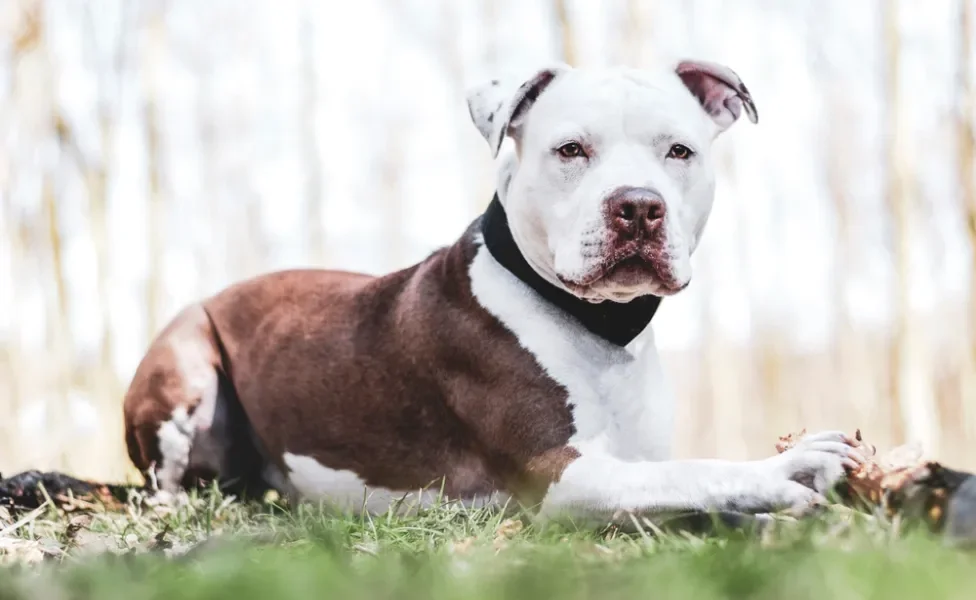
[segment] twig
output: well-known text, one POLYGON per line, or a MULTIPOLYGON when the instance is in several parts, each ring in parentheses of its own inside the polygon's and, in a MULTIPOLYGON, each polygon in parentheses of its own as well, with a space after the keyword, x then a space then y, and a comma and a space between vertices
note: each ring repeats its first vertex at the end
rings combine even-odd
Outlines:
POLYGON ((8 527, 0 531, 0 538, 10 535, 22 527, 34 521, 47 509, 49 500, 46 500, 45 502, 16 522, 8 527))
POLYGON ((50 505, 56 513, 57 511, 57 505, 56 505, 47 491, 43 481, 39 481, 37 484, 37 488, 46 501, 41 505, 50 505))

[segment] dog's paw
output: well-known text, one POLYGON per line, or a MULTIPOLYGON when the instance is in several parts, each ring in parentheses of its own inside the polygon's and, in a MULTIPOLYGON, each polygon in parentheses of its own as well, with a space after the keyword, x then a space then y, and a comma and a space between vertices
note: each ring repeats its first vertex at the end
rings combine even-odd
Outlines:
POLYGON ((833 488, 835 484, 844 478, 847 471, 855 469, 866 460, 856 447, 856 442, 844 433, 837 431, 827 431, 804 436, 791 448, 776 456, 766 459, 760 463, 775 478, 797 483, 820 494, 824 494, 833 488))
POLYGON ((793 516, 806 516, 814 513, 826 505, 827 501, 822 494, 813 489, 784 477, 762 465, 761 461, 751 466, 755 467, 744 473, 736 486, 737 490, 721 508, 750 514, 773 513, 786 510, 793 516))
POLYGON ((855 442, 843 433, 830 431, 805 436, 793 447, 776 456, 762 460, 746 463, 747 471, 740 494, 732 501, 735 509, 745 512, 777 512, 785 509, 795 516, 805 516, 821 511, 827 502, 825 495, 839 481, 845 477, 847 470, 852 470, 865 460, 854 446, 855 442))

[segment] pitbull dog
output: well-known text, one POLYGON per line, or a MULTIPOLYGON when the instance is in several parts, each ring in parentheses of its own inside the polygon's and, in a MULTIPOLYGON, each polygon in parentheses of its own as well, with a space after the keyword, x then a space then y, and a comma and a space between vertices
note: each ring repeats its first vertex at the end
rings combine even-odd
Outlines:
POLYGON ((136 372, 123 406, 130 459, 167 493, 206 480, 277 490, 298 498, 325 500, 350 510, 383 511, 404 498, 421 505, 444 497, 478 505, 513 498, 543 518, 569 517, 580 523, 689 511, 751 514, 816 505, 826 489, 862 460, 844 433, 812 434, 784 454, 756 461, 670 460, 674 398, 665 381, 649 323, 661 298, 682 291, 692 279, 690 256, 698 244, 714 198, 713 140, 743 114, 758 122, 752 96, 737 75, 726 66, 688 60, 661 70, 545 68, 519 86, 493 81, 469 92, 470 117, 497 157, 506 138, 515 146, 499 168, 496 198, 457 242, 414 266, 383 277, 324 270, 295 270, 270 274, 239 283, 181 312, 154 340, 136 372))

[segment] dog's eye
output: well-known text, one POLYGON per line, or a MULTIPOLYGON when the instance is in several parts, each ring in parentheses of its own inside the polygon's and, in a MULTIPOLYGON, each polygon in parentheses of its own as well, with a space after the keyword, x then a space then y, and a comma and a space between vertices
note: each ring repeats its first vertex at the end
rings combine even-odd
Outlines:
POLYGON ((688 160, 694 153, 686 146, 679 144, 673 144, 671 147, 667 156, 669 158, 680 160, 688 160))
POLYGON ((557 152, 561 157, 565 158, 584 157, 585 155, 582 145, 576 142, 569 142, 557 148, 557 152))

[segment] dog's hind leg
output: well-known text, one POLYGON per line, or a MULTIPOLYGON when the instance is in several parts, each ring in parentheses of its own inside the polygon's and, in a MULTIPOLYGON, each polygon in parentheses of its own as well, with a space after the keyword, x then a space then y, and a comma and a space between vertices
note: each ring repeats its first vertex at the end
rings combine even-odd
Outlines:
POLYGON ((155 339, 137 369, 124 401, 126 437, 129 456, 136 466, 156 481, 161 491, 173 493, 188 484, 187 479, 204 472, 219 479, 225 456, 229 425, 220 397, 220 353, 210 320, 201 305, 194 305, 181 312, 155 339))

